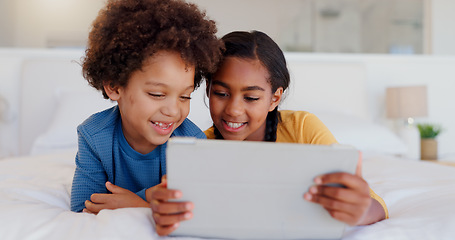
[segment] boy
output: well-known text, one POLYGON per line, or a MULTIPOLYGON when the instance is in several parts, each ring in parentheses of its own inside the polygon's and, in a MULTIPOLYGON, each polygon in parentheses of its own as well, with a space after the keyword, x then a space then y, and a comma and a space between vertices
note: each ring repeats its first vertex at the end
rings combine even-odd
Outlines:
POLYGON ((161 182, 161 177, 166 174, 165 159, 166 141, 173 136, 191 136, 199 138, 206 138, 199 128, 186 118, 189 112, 191 94, 205 75, 213 72, 219 60, 221 43, 215 35, 216 27, 213 21, 206 19, 205 13, 199 11, 195 5, 178 0, 110 0, 100 12, 93 24, 83 64, 83 74, 91 86, 102 92, 104 97, 118 102, 117 106, 93 115, 78 127, 79 148, 76 157, 76 166, 71 195, 71 211, 96 213, 103 209, 113 209, 125 207, 148 207, 153 187, 161 182))

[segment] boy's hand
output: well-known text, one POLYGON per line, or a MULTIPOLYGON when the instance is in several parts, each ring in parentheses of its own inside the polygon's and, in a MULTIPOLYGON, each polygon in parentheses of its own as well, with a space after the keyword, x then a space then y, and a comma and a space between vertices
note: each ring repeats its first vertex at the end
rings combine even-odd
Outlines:
POLYGON ((96 214, 103 209, 112 209, 132 207, 148 207, 148 203, 136 194, 128 190, 115 185, 109 182, 106 182, 106 188, 113 194, 92 194, 90 201, 88 199, 85 203, 85 208, 82 212, 92 213, 96 214))
POLYGON ((146 191, 147 200, 150 199, 153 216, 156 226, 156 231, 158 235, 163 236, 167 235, 174 231, 179 225, 179 222, 192 218, 192 211, 191 211, 194 207, 193 203, 189 202, 170 202, 167 200, 181 198, 182 194, 180 191, 176 190, 167 189, 166 176, 163 176, 161 183, 151 188, 146 191))
POLYGON ((372 200, 369 193, 369 187, 367 182, 359 176, 342 172, 327 174, 314 178, 315 186, 310 187, 309 191, 304 194, 304 198, 309 201, 322 205, 330 214, 334 218, 350 225, 355 225, 364 224, 364 220, 372 204, 372 200), (341 187, 328 186, 325 184, 340 184, 346 187, 345 188, 341 187))

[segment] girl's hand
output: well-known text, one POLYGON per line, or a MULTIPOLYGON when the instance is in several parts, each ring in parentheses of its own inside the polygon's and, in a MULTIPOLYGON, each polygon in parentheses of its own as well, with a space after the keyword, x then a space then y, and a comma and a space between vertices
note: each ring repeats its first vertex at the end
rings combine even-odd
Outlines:
POLYGON ((310 187, 308 192, 304 194, 304 198, 309 201, 322 205, 329 213, 334 218, 352 226, 355 225, 368 224, 365 219, 371 219, 367 216, 373 201, 370 196, 368 183, 359 176, 347 173, 340 172, 336 173, 326 174, 315 178, 314 181, 317 185, 310 187), (329 186, 325 184, 340 184, 346 187, 329 186))
POLYGON ((106 188, 113 194, 92 194, 90 199, 85 202, 85 208, 83 212, 96 214, 103 209, 112 209, 132 207, 148 207, 149 204, 136 194, 128 190, 115 185, 109 182, 106 182, 106 188))
POLYGON ((173 199, 177 199, 182 197, 182 193, 180 191, 176 190, 167 189, 167 185, 166 176, 163 176, 161 183, 151 188, 146 191, 147 200, 151 199, 150 200, 150 204, 153 214, 153 218, 155 222, 156 226, 156 231, 158 235, 163 236, 167 235, 174 231, 179 226, 179 222, 192 218, 192 211, 191 211, 194 207, 193 203, 189 202, 170 202, 167 200, 173 199))

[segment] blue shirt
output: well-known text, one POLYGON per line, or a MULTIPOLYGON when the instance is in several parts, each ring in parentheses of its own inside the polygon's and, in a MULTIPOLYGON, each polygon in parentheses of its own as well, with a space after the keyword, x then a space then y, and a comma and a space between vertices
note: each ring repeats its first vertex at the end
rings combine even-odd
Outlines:
MULTIPOLYGON (((161 182, 161 178, 166 172, 166 149, 167 143, 156 147, 153 151, 147 154, 141 154, 134 150, 127 142, 122 132, 120 111, 117 106, 111 108, 95 114, 90 117, 77 127, 78 137, 78 151, 76 157, 76 168, 73 180, 71 195, 71 210, 77 212, 81 211, 85 208, 84 201, 89 200, 92 193, 109 193, 104 184, 108 181, 116 185, 134 192, 145 200, 145 190, 158 184, 161 182)), ((189 119, 185 119, 179 127, 175 129, 171 136, 189 136, 199 138, 206 138, 204 133, 193 123, 189 119)))

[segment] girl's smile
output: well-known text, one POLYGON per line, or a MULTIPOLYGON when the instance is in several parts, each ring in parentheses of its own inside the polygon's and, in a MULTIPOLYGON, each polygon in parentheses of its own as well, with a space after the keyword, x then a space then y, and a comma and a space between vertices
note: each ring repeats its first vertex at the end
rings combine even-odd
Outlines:
POLYGON ((240 131, 245 127, 246 127, 247 122, 230 122, 223 120, 223 126, 227 131, 236 132, 240 131))

